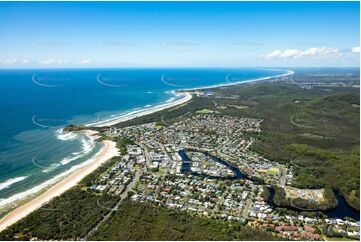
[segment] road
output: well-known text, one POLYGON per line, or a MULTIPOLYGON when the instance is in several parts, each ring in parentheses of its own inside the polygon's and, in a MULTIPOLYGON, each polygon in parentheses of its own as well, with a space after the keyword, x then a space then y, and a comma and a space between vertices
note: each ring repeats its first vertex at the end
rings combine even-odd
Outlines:
POLYGON ((164 146, 162 143, 155 141, 154 142, 159 145, 162 151, 168 158, 169 159, 171 159, 170 155, 169 155, 164 146))
POLYGON ((134 178, 131 183, 130 182, 124 192, 120 195, 120 200, 116 203, 114 207, 109 210, 108 214, 106 214, 103 218, 96 226, 91 229, 85 237, 81 239, 83 241, 88 240, 90 236, 92 236, 105 221, 110 218, 113 214, 119 207, 123 200, 127 198, 128 194, 134 187, 137 183, 139 181, 140 175, 143 171, 143 169, 140 173, 140 171, 136 172, 134 178))
POLYGON ((281 169, 280 167, 281 172, 280 185, 280 186, 284 188, 286 184, 287 172, 288 169, 286 167, 282 167, 281 169))
MULTIPOLYGON (((114 208, 109 209, 109 213, 105 215, 101 221, 94 227, 89 231, 87 235, 83 238, 80 240, 88 240, 89 237, 94 234, 103 223, 112 216, 114 212, 118 209, 120 205, 123 201, 125 199, 128 197, 128 193, 133 190, 133 189, 139 180, 141 174, 144 173, 144 172, 146 168, 146 167, 145 163, 141 170, 138 171, 137 170, 133 179, 127 186, 123 193, 120 194, 120 200, 112 207, 114 208)), ((148 148, 140 143, 136 143, 143 149, 147 163, 149 160, 149 155, 147 149, 148 148)))
POLYGON ((250 207, 252 203, 252 199, 250 198, 248 199, 243 211, 242 217, 245 219, 249 218, 248 217, 250 207))

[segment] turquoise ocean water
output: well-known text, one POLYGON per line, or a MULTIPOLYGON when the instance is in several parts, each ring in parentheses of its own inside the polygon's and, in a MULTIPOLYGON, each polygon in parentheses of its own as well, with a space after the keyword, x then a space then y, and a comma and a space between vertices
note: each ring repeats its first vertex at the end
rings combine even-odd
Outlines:
POLYGON ((0 209, 8 206, 21 199, 26 198, 54 182, 61 177, 67 174, 95 154, 101 148, 101 144, 95 142, 83 134, 64 133, 60 130, 63 126, 71 123, 78 124, 86 124, 102 121, 137 110, 151 107, 176 100, 178 97, 170 92, 174 90, 204 87, 232 83, 285 74, 287 70, 250 69, 159 69, 65 69, 43 70, 0 70, 0 108, 1 112, 0 127, 0 209))

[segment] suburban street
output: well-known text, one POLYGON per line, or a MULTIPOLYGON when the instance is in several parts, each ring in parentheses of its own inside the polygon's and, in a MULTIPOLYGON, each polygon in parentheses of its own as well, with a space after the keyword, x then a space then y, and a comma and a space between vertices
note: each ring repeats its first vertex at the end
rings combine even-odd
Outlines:
POLYGON ((139 180, 141 172, 142 173, 144 169, 144 168, 140 171, 136 172, 134 179, 129 183, 127 187, 124 191, 120 196, 120 200, 116 203, 114 207, 110 209, 108 214, 106 214, 103 218, 95 227, 91 229, 85 237, 81 239, 81 240, 85 241, 89 239, 90 236, 94 234, 103 223, 110 218, 113 214, 119 207, 123 200, 127 198, 128 194, 135 186, 139 180))

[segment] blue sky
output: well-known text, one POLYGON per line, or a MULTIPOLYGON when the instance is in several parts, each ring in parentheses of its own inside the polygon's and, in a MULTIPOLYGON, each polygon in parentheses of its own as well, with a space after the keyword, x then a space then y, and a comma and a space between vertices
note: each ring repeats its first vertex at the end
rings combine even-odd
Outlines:
POLYGON ((49 67, 213 67, 241 67, 344 66, 359 66, 360 32, 360 8, 358 2, 158 2, 154 3, 148 2, 61 2, 55 3, 35 2, 31 3, 11 2, 0 2, 0 68, 49 67))

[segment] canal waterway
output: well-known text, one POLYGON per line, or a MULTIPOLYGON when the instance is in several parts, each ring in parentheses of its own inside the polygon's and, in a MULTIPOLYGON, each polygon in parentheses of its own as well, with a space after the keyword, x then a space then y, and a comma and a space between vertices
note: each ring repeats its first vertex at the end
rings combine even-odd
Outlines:
MULTIPOLYGON (((338 194, 340 193, 334 192, 338 202, 338 206, 336 208, 322 212, 330 218, 338 218, 342 219, 346 217, 350 217, 357 221, 360 221, 360 212, 348 205, 343 197, 338 194)), ((210 176, 206 176, 207 178, 221 180, 230 179, 234 180, 239 179, 247 179, 247 177, 237 168, 231 165, 219 158, 211 155, 205 152, 202 152, 216 162, 222 164, 233 171, 235 175, 232 177, 227 178, 223 177, 210 176)), ((192 172, 191 171, 191 160, 187 155, 185 150, 179 150, 178 154, 179 154, 183 161, 182 165, 181 172, 185 174, 191 174, 196 176, 200 176, 202 175, 192 172)), ((279 207, 273 202, 273 198, 275 193, 273 189, 270 189, 270 197, 267 203, 273 208, 279 207)), ((302 212, 303 211, 298 209, 292 208, 287 208, 287 209, 298 212, 302 212)))
POLYGON ((229 180, 246 179, 246 176, 237 168, 217 157, 213 156, 206 152, 201 152, 206 156, 210 158, 210 159, 223 165, 229 169, 234 173, 234 176, 229 177, 213 176, 208 176, 196 173, 191 171, 191 161, 189 157, 187 155, 185 150, 180 150, 178 153, 182 159, 183 163, 182 164, 181 172, 185 174, 191 174, 195 176, 203 176, 210 179, 224 180, 228 179, 229 180))
MULTIPOLYGON (((351 218, 357 221, 360 221, 360 212, 348 205, 345 200, 338 192, 334 191, 334 193, 338 202, 338 204, 336 208, 324 211, 320 211, 324 214, 328 216, 326 217, 333 218, 337 218, 342 219, 346 217, 347 217, 351 218)), ((275 204, 273 200, 275 193, 274 189, 270 188, 270 196, 268 202, 269 205, 273 208, 281 207, 275 204)), ((291 207, 287 207, 288 210, 299 212, 297 213, 305 211, 303 210, 291 207)), ((319 210, 316 210, 312 212, 316 212, 319 210)))

